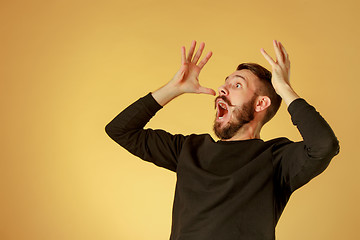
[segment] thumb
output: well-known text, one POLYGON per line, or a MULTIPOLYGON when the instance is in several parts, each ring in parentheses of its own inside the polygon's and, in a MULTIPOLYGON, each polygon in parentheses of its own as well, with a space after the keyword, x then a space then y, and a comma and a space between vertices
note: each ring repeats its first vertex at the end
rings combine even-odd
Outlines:
POLYGON ((201 93, 208 94, 215 96, 216 94, 215 90, 213 90, 213 89, 200 86, 198 89, 197 93, 201 93))

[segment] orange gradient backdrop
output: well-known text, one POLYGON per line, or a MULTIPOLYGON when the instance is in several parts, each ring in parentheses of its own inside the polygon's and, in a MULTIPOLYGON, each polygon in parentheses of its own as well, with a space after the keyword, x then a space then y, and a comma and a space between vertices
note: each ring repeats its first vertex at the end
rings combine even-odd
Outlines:
MULTIPOLYGON (((1 115, 0 196, 0 240, 36 240, 40 239, 63 240, 113 240, 168 239, 170 234, 172 202, 176 178, 174 173, 138 159, 124 150, 106 135, 104 128, 117 114, 131 103, 149 92, 157 89, 170 80, 180 66, 180 49, 183 44, 188 48, 193 39, 206 42, 205 51, 213 51, 213 56, 200 75, 202 85, 216 89, 240 62, 257 62, 270 69, 269 65, 260 53, 261 46, 274 56, 272 40, 276 39, 282 42, 289 53, 292 65, 291 81, 298 94, 314 106, 330 124, 340 141, 341 149, 326 171, 293 194, 277 226, 277 240, 318 240, 359 239, 360 201, 358 145, 359 97, 359 4, 356 0, 333 1, 318 0, 286 1, 208 1, 186 0, 182 1, 146 0, 124 1, 107 0, 82 1, 78 0, 46 1, 5 0, 0 3, 0 93, 1 115)), ((164 129, 172 133, 211 133, 215 112, 213 106, 214 96, 190 94, 179 97, 160 111, 147 127, 164 129)), ((265 140, 283 135, 297 142, 301 138, 283 104, 277 116, 264 128, 261 137, 265 140)))

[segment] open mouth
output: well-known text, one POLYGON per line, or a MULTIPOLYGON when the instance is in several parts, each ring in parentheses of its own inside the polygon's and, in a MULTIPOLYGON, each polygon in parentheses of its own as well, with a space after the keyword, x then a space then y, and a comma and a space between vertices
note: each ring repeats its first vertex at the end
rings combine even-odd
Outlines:
POLYGON ((217 108, 217 120, 224 120, 228 118, 229 108, 228 104, 221 99, 219 99, 216 104, 217 108))

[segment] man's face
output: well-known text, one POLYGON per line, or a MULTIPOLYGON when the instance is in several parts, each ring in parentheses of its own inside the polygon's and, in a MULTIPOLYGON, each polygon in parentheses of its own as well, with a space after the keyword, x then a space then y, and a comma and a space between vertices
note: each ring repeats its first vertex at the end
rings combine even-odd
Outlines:
POLYGON ((234 136, 243 125, 254 119, 254 108, 257 97, 256 90, 259 86, 259 81, 256 76, 250 70, 245 69, 236 71, 227 77, 224 84, 218 88, 219 94, 215 101, 215 107, 217 110, 216 117, 214 123, 214 133, 221 139, 229 139, 234 136))

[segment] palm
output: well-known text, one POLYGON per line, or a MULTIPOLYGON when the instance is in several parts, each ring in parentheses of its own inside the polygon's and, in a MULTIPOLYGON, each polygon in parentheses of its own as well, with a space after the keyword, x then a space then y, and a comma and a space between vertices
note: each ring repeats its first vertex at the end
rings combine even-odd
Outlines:
POLYGON ((195 89, 199 88, 200 84, 199 83, 199 76, 201 69, 193 63, 184 63, 184 71, 183 78, 179 81, 185 86, 187 86, 188 90, 195 89))

